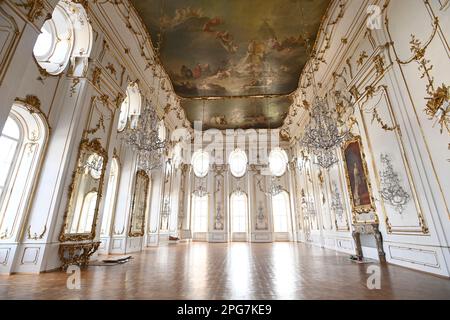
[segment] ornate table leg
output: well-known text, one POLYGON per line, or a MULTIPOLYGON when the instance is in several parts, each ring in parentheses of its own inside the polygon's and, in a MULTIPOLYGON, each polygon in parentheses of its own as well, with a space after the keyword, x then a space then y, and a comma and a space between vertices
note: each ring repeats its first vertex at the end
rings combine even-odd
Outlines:
POLYGON ((380 262, 386 262, 385 252, 384 252, 382 236, 381 232, 377 228, 374 233, 375 238, 376 240, 378 252, 380 262))
POLYGON ((361 243, 360 237, 360 233, 353 230, 352 235, 355 242, 356 255, 358 259, 358 260, 362 260, 363 258, 361 243))

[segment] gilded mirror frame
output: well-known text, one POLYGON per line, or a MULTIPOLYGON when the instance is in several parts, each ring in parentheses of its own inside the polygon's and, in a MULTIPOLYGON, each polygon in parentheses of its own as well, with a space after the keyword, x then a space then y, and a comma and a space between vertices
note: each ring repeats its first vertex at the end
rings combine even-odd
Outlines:
POLYGON ((134 188, 133 198, 131 206, 130 222, 129 233, 129 237, 140 237, 144 236, 145 232, 145 214, 147 210, 148 206, 148 196, 150 184, 150 179, 147 173, 142 170, 138 170, 135 177, 134 188), (137 188, 139 179, 144 179, 145 185, 145 191, 144 193, 145 197, 144 216, 144 220, 142 224, 140 232, 133 232, 133 221, 135 212, 138 193, 139 190, 137 188))
POLYGON ((63 221, 64 221, 59 238, 60 242, 87 241, 91 241, 95 239, 98 220, 99 208, 102 198, 104 180, 108 159, 108 155, 106 151, 102 146, 98 138, 91 140, 87 139, 83 139, 80 143, 77 159, 77 163, 72 175, 72 180, 68 192, 68 201, 64 215, 63 221), (101 170, 101 174, 98 180, 97 198, 91 231, 88 233, 75 233, 71 234, 66 232, 69 223, 68 218, 69 213, 73 206, 75 193, 75 186, 80 176, 79 170, 83 165, 83 156, 90 153, 97 154, 103 158, 103 165, 101 170))

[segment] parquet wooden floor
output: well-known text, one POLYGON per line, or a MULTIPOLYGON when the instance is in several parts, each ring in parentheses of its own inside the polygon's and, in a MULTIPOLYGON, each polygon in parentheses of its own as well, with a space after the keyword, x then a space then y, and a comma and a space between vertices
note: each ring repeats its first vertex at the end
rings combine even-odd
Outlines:
POLYGON ((182 243, 180 244, 148 248, 143 252, 135 255, 132 261, 123 265, 102 267, 92 266, 82 271, 80 290, 68 290, 66 284, 68 275, 59 271, 36 275, 22 275, 0 276, 0 299, 208 299, 450 299, 450 280, 392 265, 382 266, 381 271, 381 290, 369 290, 366 285, 368 277, 367 270, 368 265, 360 265, 349 261, 348 256, 331 251, 294 243, 254 244, 243 243, 221 244, 195 243, 182 243))

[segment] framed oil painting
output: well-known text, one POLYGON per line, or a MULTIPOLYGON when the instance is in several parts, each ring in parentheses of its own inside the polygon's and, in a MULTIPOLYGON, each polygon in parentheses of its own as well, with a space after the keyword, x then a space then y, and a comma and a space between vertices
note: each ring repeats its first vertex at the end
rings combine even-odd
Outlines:
POLYGON ((343 157, 346 177, 349 194, 353 212, 358 214, 363 213, 367 213, 375 211, 371 190, 371 186, 368 175, 367 165, 365 161, 365 157, 362 149, 361 138, 358 136, 346 142, 343 148, 343 157))

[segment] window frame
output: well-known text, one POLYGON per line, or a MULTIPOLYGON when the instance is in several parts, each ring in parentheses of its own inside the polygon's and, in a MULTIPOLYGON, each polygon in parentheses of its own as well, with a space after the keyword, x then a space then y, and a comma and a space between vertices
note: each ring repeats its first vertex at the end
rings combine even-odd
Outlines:
POLYGON ((241 178, 245 176, 246 175, 248 170, 247 165, 248 167, 248 157, 246 153, 246 152, 241 149, 238 148, 231 152, 228 159, 228 163, 230 167, 230 171, 233 176, 237 178, 241 178), (241 172, 237 172, 233 170, 233 166, 232 162, 236 159, 236 161, 238 157, 243 157, 240 159, 245 161, 245 167, 243 171, 241 172))
POLYGON ((249 198, 247 194, 247 193, 240 191, 233 191, 235 192, 231 193, 229 202, 230 204, 230 230, 232 234, 237 233, 244 233, 248 234, 249 232, 250 221, 249 216, 249 198), (242 215, 244 219, 244 231, 238 231, 234 230, 234 220, 235 218, 233 202, 234 198, 238 197, 242 195, 245 199, 245 211, 243 215, 242 215))
MULTIPOLYGON (((3 206, 3 202, 10 187, 13 174, 16 168, 18 161, 19 156, 22 150, 24 141, 24 135, 23 128, 19 120, 16 115, 10 113, 8 120, 10 116, 17 126, 19 130, 19 137, 16 142, 15 152, 11 162, 10 166, 6 175, 5 185, 3 187, 0 193, 0 226, 1 226, 4 217, 1 211, 1 209, 3 206)), ((4 136, 2 131, 0 135, 2 137, 4 136)), ((7 136, 11 140, 15 140, 11 137, 7 136)))
POLYGON ((290 195, 288 191, 284 190, 275 196, 271 196, 272 218, 273 232, 276 233, 289 233, 290 231, 290 225, 291 210, 290 195), (286 212, 285 213, 286 225, 286 229, 281 231, 280 230, 276 230, 276 218, 274 217, 279 217, 282 215, 274 213, 282 211, 278 209, 276 211, 274 208, 274 198, 283 195, 285 199, 284 198, 286 212))
POLYGON ((192 203, 191 208, 192 213, 193 211, 192 218, 192 223, 191 227, 193 233, 208 233, 209 231, 209 195, 206 195, 202 197, 200 197, 192 193, 191 198, 192 203), (205 223, 205 230, 197 230, 196 226, 197 224, 198 214, 196 214, 196 210, 198 212, 196 209, 196 199, 205 199, 206 204, 205 217, 203 223, 205 223))
POLYGON ((35 188, 38 183, 44 157, 46 153, 49 139, 50 129, 47 118, 41 111, 38 103, 29 104, 28 101, 16 100, 12 107, 8 118, 13 118, 18 125, 21 136, 15 154, 13 164, 9 170, 7 181, 3 190, 0 203, 0 233, 2 233, 5 241, 17 241, 23 224, 31 208, 30 203, 33 197, 35 188))
POLYGON ((76 2, 68 2, 60 0, 56 5, 49 20, 46 20, 40 30, 41 33, 37 37, 33 47, 32 55, 39 68, 46 72, 48 75, 57 76, 63 73, 71 63, 72 58, 83 58, 73 60, 75 64, 70 68, 71 72, 78 74, 82 70, 86 68, 93 44, 93 30, 89 20, 88 14, 82 5, 76 2), (48 49, 43 55, 36 55, 36 46, 39 45, 39 38, 43 33, 43 29, 47 27, 52 39, 48 49), (79 13, 73 13, 75 7, 79 13))

